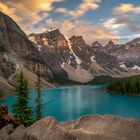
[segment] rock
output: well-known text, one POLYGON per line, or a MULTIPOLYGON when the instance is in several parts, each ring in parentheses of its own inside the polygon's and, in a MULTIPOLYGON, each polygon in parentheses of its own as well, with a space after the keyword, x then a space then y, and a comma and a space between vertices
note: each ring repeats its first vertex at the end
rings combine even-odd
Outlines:
MULTIPOLYGON (((85 140, 85 139, 90 140, 94 139, 95 140, 103 140, 101 139, 110 140, 139 140, 140 138, 140 122, 138 121, 127 119, 123 119, 119 117, 113 116, 104 116, 96 115, 94 116, 84 116, 70 123, 70 122, 63 123, 59 123, 57 122, 53 119, 49 117, 50 118, 44 118, 43 122, 38 122, 28 129, 27 132, 28 134, 33 132, 33 131, 37 132, 37 128, 41 125, 39 124, 44 124, 44 126, 40 131, 42 135, 46 137, 43 138, 42 136, 41 140, 45 140, 45 139, 49 140, 53 140, 56 138, 61 140, 64 138, 61 136, 65 136, 64 139, 66 139, 70 137, 70 139, 74 139, 85 140), (46 129, 46 131, 45 132, 45 127, 48 126, 46 129), (37 127, 33 127, 34 125, 37 127)), ((36 134, 34 132, 34 136, 36 135, 37 139, 39 135, 40 134, 36 134)))
POLYGON ((13 131, 13 126, 12 125, 8 125, 6 126, 1 129, 0 130, 0 140, 8 140, 9 137, 13 131))
POLYGON ((115 59, 117 58, 111 55, 105 51, 100 51, 95 53, 97 63, 101 66, 101 67, 110 69, 111 71, 114 67, 115 68, 119 69, 120 65, 119 67, 119 63, 117 59, 115 59))
POLYGON ((30 127, 26 129, 26 136, 29 138, 34 137, 39 140, 46 140, 44 139, 51 140, 65 140, 69 139, 76 140, 76 139, 83 140, 103 140, 101 139, 108 140, 139 140, 140 138, 140 122, 130 119, 125 119, 118 117, 109 115, 105 116, 96 115, 92 116, 84 116, 74 121, 63 123, 56 122, 54 118, 50 117, 45 118, 35 123, 30 127))
POLYGON ((15 129, 14 130, 8 138, 8 140, 24 140, 25 127, 22 125, 21 125, 15 129))
POLYGON ((23 137, 24 139, 24 135, 25 129, 23 125, 20 126, 15 129, 14 130, 13 125, 8 125, 6 126, 0 130, 0 140, 24 140, 23 137))
POLYGON ((13 117, 13 116, 9 111, 8 113, 8 108, 4 105, 0 105, 0 129, 7 125, 12 124, 13 124, 14 129, 15 128, 19 126, 21 124, 19 119, 13 117))
POLYGON ((58 122, 52 117, 47 117, 40 120, 36 122, 32 125, 24 130, 24 126, 20 126, 14 130, 13 130, 12 126, 7 126, 0 130, 0 135, 3 139, 2 140, 13 140, 86 140, 135 140, 139 140, 140 138, 140 121, 135 120, 131 119, 127 119, 121 118, 117 116, 107 115, 103 116, 99 115, 90 115, 86 116, 83 116, 76 120, 71 121, 67 122, 58 122))
POLYGON ((111 40, 104 46, 107 48, 112 49, 114 49, 112 48, 116 46, 114 42, 111 40))
POLYGON ((45 118, 37 122, 36 122, 30 127, 26 129, 25 136, 24 138, 27 139, 31 139, 35 138, 35 140, 47 140, 45 139, 50 140, 76 140, 76 137, 65 130, 62 126, 58 125, 58 124, 55 119, 51 117, 46 117, 48 118, 45 118))
POLYGON ((103 49, 103 48, 102 44, 97 41, 96 41, 93 43, 92 44, 90 48, 90 52, 93 54, 96 52, 102 51, 103 49))

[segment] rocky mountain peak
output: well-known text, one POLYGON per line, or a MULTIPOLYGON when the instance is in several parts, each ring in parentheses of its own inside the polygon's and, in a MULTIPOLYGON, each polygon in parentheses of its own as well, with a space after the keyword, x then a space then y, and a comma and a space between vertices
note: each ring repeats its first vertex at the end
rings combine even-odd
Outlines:
POLYGON ((133 45, 140 44, 140 38, 137 38, 133 40, 125 44, 128 45, 133 45))
POLYGON ((49 28, 46 32, 45 30, 46 33, 51 32, 59 32, 60 33, 59 29, 57 28, 49 28))
POLYGON ((43 32, 47 34, 51 34, 60 35, 61 34, 60 30, 56 28, 48 28, 50 29, 47 29, 47 31, 43 32))
POLYGON ((114 42, 111 40, 104 46, 107 47, 112 47, 116 46, 114 42))
POLYGON ((94 42, 94 44, 93 42, 91 46, 94 47, 98 47, 96 46, 100 47, 103 47, 102 44, 97 41, 94 42))
POLYGON ((88 61, 90 64, 90 55, 88 47, 89 49, 89 47, 84 40, 82 36, 73 36, 68 40, 70 40, 71 46, 72 49, 75 55, 79 58, 80 58, 81 61, 82 59, 83 64, 80 64, 85 68, 89 68, 87 67, 88 61))
POLYGON ((73 36, 69 39, 71 42, 71 43, 79 45, 84 44, 86 44, 82 36, 73 36))
POLYGON ((28 36, 31 41, 34 42, 40 49, 40 45, 41 47, 45 47, 49 49, 59 49, 57 48, 62 49, 60 48, 65 49, 69 49, 68 46, 67 41, 63 34, 61 33, 59 29, 55 29, 52 28, 48 29, 48 30, 44 32, 39 34, 35 34, 33 33, 28 36))
POLYGON ((26 35, 20 28, 16 23, 17 22, 15 22, 8 16, 2 12, 0 10, 0 28, 6 29, 10 31, 14 31, 18 33, 24 37, 26 37, 26 35))
POLYGON ((93 43, 92 44, 90 48, 91 55, 92 54, 93 54, 97 52, 99 52, 103 50, 103 48, 102 44, 97 41, 96 41, 93 43))

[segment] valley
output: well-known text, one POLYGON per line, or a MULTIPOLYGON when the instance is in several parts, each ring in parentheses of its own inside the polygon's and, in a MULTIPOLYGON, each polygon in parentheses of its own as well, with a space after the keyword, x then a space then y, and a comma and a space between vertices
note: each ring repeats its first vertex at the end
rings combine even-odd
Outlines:
POLYGON ((44 82, 44 86, 53 87, 53 85, 70 84, 77 83, 88 83, 96 78, 104 76, 108 76, 114 78, 118 78, 131 76, 140 74, 140 65, 139 61, 140 55, 139 50, 140 42, 138 38, 125 44, 116 44, 112 41, 110 41, 104 46, 100 43, 96 41, 92 45, 88 45, 85 41, 82 36, 73 36, 68 39, 61 33, 59 29, 55 29, 51 28, 47 30, 43 33, 38 34, 32 33, 28 36, 24 33, 18 25, 8 16, 1 12, 0 15, 0 31, 1 45, 0 60, 1 62, 0 73, 1 81, 0 79, 1 86, 0 90, 8 94, 14 88, 12 87, 16 82, 16 75, 18 75, 18 71, 23 70, 24 73, 29 82, 30 87, 34 87, 33 79, 36 79, 37 70, 41 72, 42 80, 44 82), (57 77, 61 77, 61 79, 57 77))
POLYGON ((0 140, 140 140, 140 56, 140 34, 139 22, 140 6, 139 2, 127 0, 118 1, 88 0, 35 0, 0 0, 0 140))

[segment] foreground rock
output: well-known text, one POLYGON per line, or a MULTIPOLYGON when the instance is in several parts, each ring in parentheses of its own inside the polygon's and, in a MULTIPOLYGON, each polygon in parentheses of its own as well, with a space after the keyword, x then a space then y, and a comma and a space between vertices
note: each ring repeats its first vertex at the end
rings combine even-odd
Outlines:
MULTIPOLYGON (((140 121, 138 121, 130 119, 125 119, 118 117, 109 115, 105 116, 95 115, 93 116, 84 116, 74 121, 67 122, 65 123, 61 123, 57 122, 54 118, 50 117, 45 118, 40 120, 36 122, 31 126, 25 129, 21 126, 12 131, 9 133, 6 131, 10 131, 9 128, 11 126, 4 127, 0 132, 0 137, 3 131, 3 135, 2 140, 10 139, 11 140, 22 140, 140 140, 140 121), (19 134, 20 132, 21 134, 20 136, 19 134), (7 135, 4 134, 6 133, 7 135), (17 133, 18 130, 18 134, 17 133)), ((0 139, 1 140, 1 136, 0 139)))
POLYGON ((0 129, 10 124, 12 124, 14 128, 19 127, 17 126, 21 125, 20 120, 18 118, 14 118, 12 114, 9 112, 8 113, 8 108, 4 105, 0 105, 0 129))

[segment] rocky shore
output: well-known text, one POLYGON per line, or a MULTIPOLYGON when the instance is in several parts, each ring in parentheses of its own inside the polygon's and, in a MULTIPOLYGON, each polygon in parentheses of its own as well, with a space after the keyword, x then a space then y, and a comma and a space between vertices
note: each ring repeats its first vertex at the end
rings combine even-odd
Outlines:
POLYGON ((131 119, 126 119, 115 116, 109 115, 104 116, 98 115, 92 115, 88 116, 83 116, 76 120, 63 123, 62 122, 58 122, 52 117, 47 117, 40 120, 34 123, 34 124, 27 128, 25 128, 21 125, 15 129, 14 130, 12 125, 8 125, 4 127, 0 130, 0 140, 140 140, 140 121, 135 120, 131 119))

